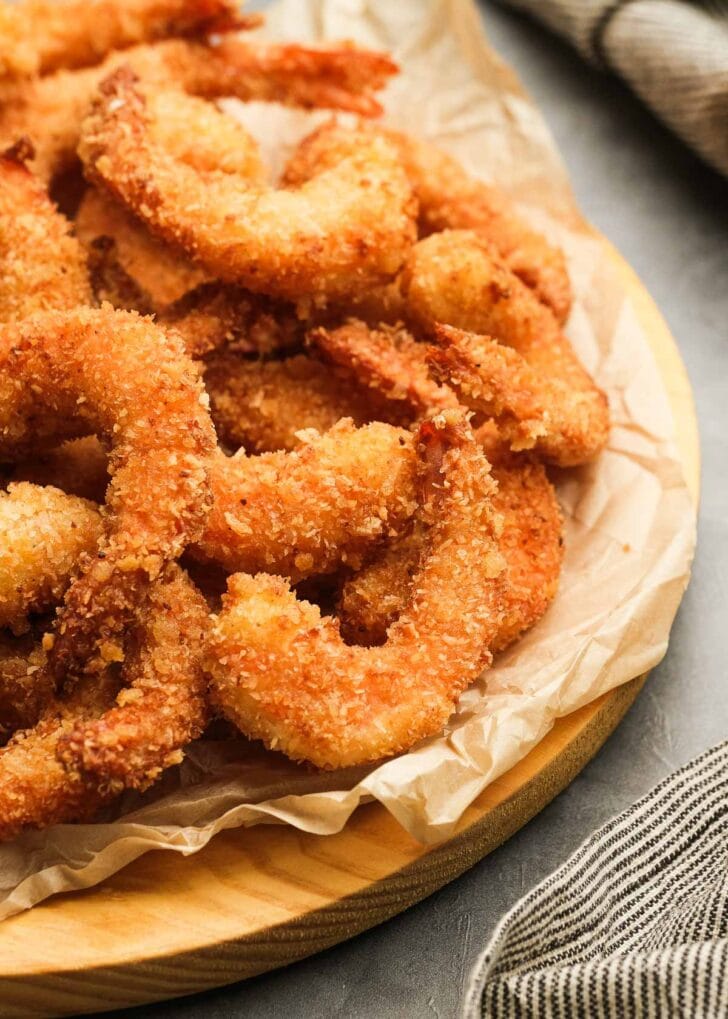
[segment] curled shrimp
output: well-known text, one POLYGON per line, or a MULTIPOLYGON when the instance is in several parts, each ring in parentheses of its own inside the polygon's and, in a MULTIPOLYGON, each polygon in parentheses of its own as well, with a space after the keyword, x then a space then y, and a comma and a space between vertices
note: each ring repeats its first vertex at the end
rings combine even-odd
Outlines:
POLYGON ((139 601, 166 562, 178 557, 188 543, 200 537, 209 505, 208 458, 214 447, 214 433, 199 375, 182 350, 181 341, 134 314, 81 308, 72 312, 40 314, 0 330, 0 458, 19 458, 41 438, 98 431, 111 445, 111 481, 107 499, 108 531, 96 558, 84 560, 80 575, 68 588, 50 644, 49 666, 57 679, 79 667, 95 668, 120 655, 119 638, 139 601))
POLYGON ((163 769, 181 760, 183 746, 201 733, 208 718, 201 650, 208 617, 205 602, 181 570, 173 566, 153 586, 130 640, 132 648, 123 670, 123 688, 110 669, 97 676, 82 678, 71 692, 62 698, 48 697, 37 725, 18 731, 0 752, 0 840, 9 840, 27 828, 41 828, 59 822, 89 818, 105 802, 124 788, 145 788, 155 780, 163 769))
POLYGON ((123 671, 124 687, 117 696, 116 703, 98 719, 78 719, 59 737, 57 755, 72 775, 80 773, 87 780, 92 779, 103 788, 118 792, 125 788, 144 789, 157 779, 163 770, 183 760, 182 748, 202 733, 209 716, 206 697, 207 683, 202 666, 202 650, 208 627, 208 611, 206 601, 180 568, 173 565, 152 589, 130 640, 131 648, 126 657, 123 671))
POLYGON ((336 569, 341 563, 361 564, 364 554, 402 529, 417 507, 417 464, 411 433, 379 422, 356 429, 350 419, 344 419, 325 434, 309 433, 295 450, 249 457, 241 453, 229 458, 220 453, 213 460, 209 471, 214 501, 201 541, 190 550, 197 558, 218 563, 228 571, 280 573, 295 580, 336 569))
MULTIPOLYGON (((554 490, 541 464, 500 454, 491 444, 488 455, 493 463, 493 477, 498 486, 492 496, 493 509, 504 519, 498 545, 506 562, 505 589, 501 613, 490 645, 494 654, 512 643, 544 614, 556 595, 563 556, 563 521, 554 490)), ((416 526, 411 532, 392 543, 368 565, 346 580, 342 588, 338 609, 343 635, 353 642, 369 645, 382 644, 389 628, 402 612, 410 595, 425 534, 423 526, 416 526)))
POLYGON ((237 4, 231 0, 20 0, 6 10, 4 5, 0 22, 0 77, 19 75, 45 75, 62 68, 80 68, 98 63, 111 51, 171 36, 217 31, 257 24, 259 19, 248 20, 240 17, 237 4), (13 58, 19 47, 22 55, 21 61, 13 58))
POLYGON ((27 166, 33 150, 29 146, 19 145, 0 156, 0 322, 16 321, 38 311, 71 309, 78 305, 91 302, 91 294, 83 249, 71 232, 70 225, 54 206, 44 187, 27 166))
POLYGON ((501 262, 491 245, 470 231, 447 231, 425 238, 412 248, 401 276, 410 316, 435 337, 439 347, 431 357, 442 379, 448 382, 470 408, 496 418, 516 449, 533 449, 550 462, 564 467, 583 463, 594 457, 606 444, 609 428, 608 399, 585 370, 552 313, 534 297, 530 290, 501 262))
POLYGON ((214 699, 242 731, 297 760, 307 760, 322 768, 337 768, 376 760, 408 749, 419 740, 440 731, 459 696, 490 660, 488 648, 501 611, 503 559, 498 549, 498 520, 490 502, 494 487, 487 462, 460 412, 447 412, 421 425, 417 440, 423 459, 424 510, 430 524, 407 607, 389 630, 383 648, 347 647, 333 618, 321 618, 318 608, 296 598, 283 578, 237 574, 230 578, 221 614, 214 620, 207 657, 214 699))
POLYGON ((349 151, 336 166, 318 173, 295 191, 283 191, 255 185, 243 177, 216 172, 201 174, 171 155, 155 138, 149 108, 131 73, 121 69, 102 84, 100 95, 84 125, 79 151, 89 175, 127 205, 156 233, 181 247, 220 278, 274 296, 316 304, 386 278, 397 270, 414 235, 412 194, 393 150, 387 143, 351 132, 349 151))
POLYGON ((293 44, 276 44, 250 41, 233 33, 204 42, 184 39, 171 39, 110 54, 98 67, 63 72, 5 87, 0 94, 0 145, 8 146, 24 135, 33 141, 36 151, 34 169, 45 181, 74 164, 83 120, 100 83, 121 66, 129 66, 150 89, 176 89, 207 99, 224 97, 282 103, 295 107, 341 109, 369 117, 381 114, 381 108, 374 95, 398 69, 388 56, 339 43, 315 49, 293 44))
MULTIPOLYGON (((419 225, 421 234, 426 235, 450 229, 470 229, 491 242, 506 265, 546 305, 550 307, 559 322, 566 321, 571 305, 571 288, 563 253, 525 223, 506 194, 497 188, 468 175, 458 161, 431 143, 401 132, 366 125, 364 129, 384 137, 396 147, 419 204, 419 225)), ((308 175, 311 166, 319 163, 325 153, 330 157, 346 132, 335 121, 324 125, 302 142, 289 161, 282 179, 292 186, 308 175)))

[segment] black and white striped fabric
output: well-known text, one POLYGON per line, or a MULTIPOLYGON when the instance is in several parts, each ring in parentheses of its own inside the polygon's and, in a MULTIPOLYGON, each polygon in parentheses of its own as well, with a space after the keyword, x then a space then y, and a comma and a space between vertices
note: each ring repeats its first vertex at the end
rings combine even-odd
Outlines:
POLYGON ((640 801, 592 835, 563 866, 519 901, 500 923, 475 968, 464 1011, 465 1019, 571 1019, 575 1017, 684 1017, 688 1019, 717 1019, 728 1016, 728 741, 712 749, 663 781, 640 801))

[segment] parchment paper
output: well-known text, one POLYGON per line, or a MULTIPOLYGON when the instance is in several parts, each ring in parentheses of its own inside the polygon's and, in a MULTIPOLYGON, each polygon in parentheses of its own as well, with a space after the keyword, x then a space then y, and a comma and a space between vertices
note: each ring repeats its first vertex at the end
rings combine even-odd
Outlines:
MULTIPOLYGON (((609 448, 594 465, 558 475, 558 491, 566 516, 567 555, 558 599, 545 618, 464 696, 446 734, 374 769, 320 775, 243 741, 201 742, 192 747, 185 764, 144 800, 124 800, 119 822, 59 826, 47 832, 31 833, 0 849, 0 917, 6 917, 54 893, 93 885, 152 848, 194 854, 222 829, 263 822, 289 824, 316 834, 337 833, 359 803, 377 798, 414 837, 430 844, 448 837, 461 814, 485 786, 521 759, 546 733, 556 719, 655 665, 665 653, 670 626, 687 582, 694 543, 694 512, 674 446, 674 425, 667 396, 640 324, 602 245, 590 235, 577 214, 564 168, 542 119, 510 73, 487 47, 471 0, 284 0, 268 13, 267 35, 301 41, 348 38, 372 47, 391 49, 403 70, 385 94, 388 121, 435 139, 462 159, 472 171, 503 186, 516 198, 525 217, 567 251, 576 298, 568 332, 583 360, 609 394, 613 423, 609 448)), ((308 115, 251 107, 242 114, 268 148, 284 150, 312 124, 308 115)))

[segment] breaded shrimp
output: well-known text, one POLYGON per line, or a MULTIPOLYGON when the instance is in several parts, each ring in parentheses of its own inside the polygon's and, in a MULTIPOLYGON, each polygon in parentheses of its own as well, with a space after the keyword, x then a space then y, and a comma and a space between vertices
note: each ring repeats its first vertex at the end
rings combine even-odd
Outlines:
POLYGON ((92 282, 98 299, 106 299, 123 310, 131 310, 132 304, 140 311, 155 311, 173 303, 210 278, 209 274, 177 250, 155 237, 120 204, 98 189, 90 187, 85 192, 74 222, 77 237, 88 250, 92 282), (137 286, 136 290, 130 290, 129 279, 137 286), (123 277, 118 272, 119 266, 123 271, 123 277))
POLYGON ((127 654, 123 672, 125 686, 116 697, 116 704, 96 720, 79 720, 59 738, 58 756, 72 775, 79 771, 87 780, 93 778, 100 788, 118 792, 125 788, 144 789, 157 779, 163 770, 182 761, 183 747, 201 734, 209 718, 206 695, 207 683, 202 667, 202 650, 208 627, 209 614, 205 600, 180 568, 171 565, 162 581, 154 585, 140 621, 131 637, 132 650, 127 654))
POLYGON ((410 598, 398 621, 390 627, 384 647, 364 648, 344 645, 335 618, 322 618, 317 607, 297 599, 283 578, 238 574, 230 578, 222 610, 212 627, 207 658, 214 700, 242 731, 297 760, 306 760, 324 769, 361 764, 399 753, 443 728, 460 694, 490 661, 489 646, 501 616, 503 559, 498 549, 498 518, 492 507, 493 485, 488 464, 461 414, 449 411, 422 425, 417 439, 424 461, 425 513, 430 524, 410 598))
POLYGON ((104 526, 97 507, 83 499, 65 494, 57 488, 18 483, 11 484, 6 492, 0 493, 0 627, 9 627, 19 634, 28 629, 28 615, 52 607, 62 599, 81 556, 92 556, 104 535, 104 526))
POLYGON ((161 770, 181 760, 183 746, 202 731, 208 716, 204 695, 205 683, 201 666, 202 639, 207 625, 207 605, 181 570, 173 566, 153 587, 132 638, 134 647, 122 672, 127 686, 119 692, 119 682, 108 668, 102 675, 82 678, 71 693, 62 699, 50 699, 37 726, 17 732, 0 754, 0 840, 8 840, 28 828, 43 828, 55 823, 89 819, 101 804, 125 788, 145 788, 156 780, 161 770))
MULTIPOLYGON (((425 235, 449 229, 471 229, 492 243, 510 270, 532 289, 540 301, 551 308, 559 322, 566 321, 571 305, 571 289, 563 252, 551 245, 520 218, 508 196, 497 188, 470 176, 456 160, 430 143, 401 132, 374 127, 362 127, 386 138, 396 146, 418 201, 420 232, 425 235)), ((324 125, 306 139, 292 156, 283 177, 284 182, 293 185, 308 175, 311 166, 320 164, 322 158, 331 158, 344 131, 335 121, 324 125)))
POLYGON ((232 0, 18 0, 8 8, 4 5, 0 22, 0 75, 23 74, 48 74, 61 68, 80 68, 98 63, 110 52, 142 43, 173 36, 224 30, 244 26, 247 19, 240 19, 237 3, 232 0), (23 59, 18 62, 13 56, 19 46, 23 59))
POLYGON ((53 698, 44 706, 42 719, 32 727, 17 731, 0 753, 0 842, 11 840, 26 829, 41 829, 56 823, 89 819, 111 795, 109 791, 104 794, 92 783, 86 782, 79 776, 71 776, 57 759, 56 754, 60 738, 65 731, 70 731, 79 719, 99 716, 113 704, 118 684, 108 670, 104 675, 83 678, 66 700, 60 702, 53 698))
POLYGON ((16 321, 37 311, 70 309, 91 301, 91 293, 86 270, 86 259, 82 248, 70 231, 70 224, 58 211, 49 198, 46 190, 25 164, 32 151, 22 144, 0 156, 0 323, 16 321))
POLYGON ((0 329, 0 459, 19 458, 41 437, 46 440, 56 431, 61 439, 69 421, 86 433, 96 431, 110 441, 112 479, 107 497, 108 533, 95 559, 83 561, 81 574, 68 590, 58 616, 48 665, 59 679, 82 666, 92 669, 120 655, 119 638, 149 586, 167 562, 179 556, 188 543, 200 537, 210 503, 207 460, 214 447, 214 433, 198 371, 185 355, 180 339, 135 314, 82 308, 69 313, 47 313, 0 329))
POLYGON ((101 84, 99 96, 84 123, 79 151, 88 175, 129 206, 156 234, 181 247, 220 278, 272 296, 316 305, 382 281, 397 271, 414 236, 414 206, 411 192, 394 150, 387 142, 352 131, 348 152, 340 145, 341 158, 335 167, 316 173, 296 191, 282 191, 254 184, 243 177, 217 172, 199 173, 175 157, 155 139, 152 113, 131 71, 121 69, 101 84))
POLYGON ((335 365, 348 371, 362 383, 383 396, 391 403, 401 407, 402 419, 406 418, 407 411, 414 417, 458 406, 458 399, 450 388, 433 381, 427 363, 428 346, 416 341, 413 336, 402 327, 382 325, 376 330, 357 320, 353 319, 338 328, 316 327, 308 332, 307 341, 320 353, 335 365))
POLYGON ((342 418, 351 418, 357 427, 375 419, 398 425, 407 421, 406 411, 372 393, 343 373, 303 355, 294 356, 280 360, 246 360, 237 355, 222 352, 207 359, 203 368, 205 385, 210 397, 212 416, 220 439, 231 448, 243 447, 250 453, 292 449, 300 445, 299 432, 313 428, 320 432, 328 431, 342 418))
POLYGON ((382 541, 400 532, 417 506, 417 462, 411 433, 382 423, 373 423, 356 430, 350 419, 344 419, 323 435, 313 432, 292 452, 265 453, 251 458, 242 454, 227 458, 221 453, 212 459, 210 475, 214 503, 201 541, 189 550, 197 558, 218 563, 228 571, 281 573, 295 580, 314 574, 330 572, 343 563, 361 564, 363 555, 382 541))
POLYGON ((150 90, 176 88, 207 99, 231 96, 245 101, 254 100, 283 103, 289 106, 348 110, 366 117, 382 113, 374 95, 398 69, 388 56, 343 44, 332 44, 316 49, 295 45, 252 42, 233 34, 208 42, 173 39, 112 53, 98 67, 73 71, 60 71, 53 75, 4 87, 0 96, 0 146, 8 146, 24 135, 32 140, 36 150, 35 171, 46 180, 74 163, 82 122, 100 82, 120 66, 129 66, 150 90))
MULTIPOLYGON (((493 509, 503 517, 503 528, 499 538, 499 547, 506 561, 506 582, 502 614, 490 646, 494 653, 504 649, 544 614, 556 594, 563 556, 562 517, 555 494, 542 465, 510 456, 492 468, 497 487, 492 497, 493 509)), ((347 580, 343 586, 338 608, 342 632, 352 642, 368 645, 383 644, 388 629, 404 609, 409 597, 425 535, 421 525, 392 544, 372 562, 347 580)))
POLYGON ((531 291, 500 261, 492 246, 471 231, 444 231, 419 242, 411 249, 402 276, 410 316, 433 334, 441 348, 432 355, 441 377, 450 384, 469 407, 495 417, 511 434, 514 449, 534 449, 550 462, 565 467, 583 463, 594 457, 606 444, 610 425, 607 398, 587 373, 551 312, 535 298, 531 291), (434 328, 440 322, 456 329, 434 328))

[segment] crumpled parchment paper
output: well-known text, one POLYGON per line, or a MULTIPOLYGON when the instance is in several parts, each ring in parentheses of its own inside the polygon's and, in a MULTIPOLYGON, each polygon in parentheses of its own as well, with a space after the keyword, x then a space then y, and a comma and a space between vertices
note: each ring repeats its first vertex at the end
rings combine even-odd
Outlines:
MULTIPOLYGON (((350 38, 366 46, 391 50, 403 70, 384 95, 388 122, 434 139, 462 159, 470 170, 503 186, 518 202, 523 215, 567 252, 576 298, 568 332, 583 361, 609 395, 614 426, 608 450, 593 464, 555 477, 566 518, 567 553, 559 597, 544 619, 464 695, 446 733, 376 768, 320 775, 245 742, 204 741, 192 746, 186 763, 143 800, 126 800, 113 816, 121 819, 31 833, 0 849, 0 919, 33 905, 49 895, 95 884, 152 848, 194 854, 222 829, 265 822, 289 824, 319 834, 338 832, 360 802, 378 799, 416 839, 430 843, 447 838, 464 810, 485 786, 520 760, 547 732, 555 720, 654 666, 665 653, 670 627, 688 578, 694 543, 694 512, 674 443, 674 422, 664 386, 638 318, 603 244, 591 234, 576 210, 565 171, 541 116, 485 42, 472 0, 282 0, 268 13, 267 35, 306 42, 350 38)), ((321 115, 236 105, 276 163, 321 115)))

